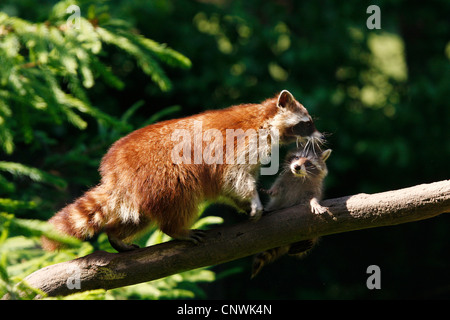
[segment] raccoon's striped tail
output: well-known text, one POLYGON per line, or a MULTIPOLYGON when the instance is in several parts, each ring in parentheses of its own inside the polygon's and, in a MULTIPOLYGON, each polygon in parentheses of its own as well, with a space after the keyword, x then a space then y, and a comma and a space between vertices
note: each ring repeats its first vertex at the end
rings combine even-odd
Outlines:
POLYGON ((297 257, 301 257, 305 255, 315 244, 319 238, 304 240, 288 245, 267 250, 256 255, 253 260, 252 271, 251 278, 254 278, 261 270, 264 266, 273 262, 280 258, 282 256, 286 254, 292 255, 297 257))
MULTIPOLYGON (((65 235, 68 235, 83 240, 91 237, 100 232, 106 221, 104 206, 106 202, 106 196, 99 185, 87 192, 73 203, 68 205, 55 214, 48 222, 53 225, 56 230, 65 235)), ((48 251, 52 251, 63 247, 64 246, 60 243, 43 236, 41 239, 43 248, 48 251)))

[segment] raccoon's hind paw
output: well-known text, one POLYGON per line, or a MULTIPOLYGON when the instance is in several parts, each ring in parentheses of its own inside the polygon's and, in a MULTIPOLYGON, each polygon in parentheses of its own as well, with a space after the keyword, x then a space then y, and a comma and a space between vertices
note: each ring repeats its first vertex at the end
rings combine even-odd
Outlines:
POLYGON ((173 236, 174 239, 179 240, 185 241, 189 241, 197 245, 198 244, 202 242, 203 242, 205 234, 206 234, 204 230, 193 229, 186 232, 186 235, 183 235, 173 236))
POLYGON ((113 236, 108 235, 108 239, 112 247, 119 252, 122 252, 131 251, 139 248, 139 246, 135 244, 128 244, 113 236))
POLYGON ((256 276, 261 270, 264 265, 262 261, 257 259, 256 258, 253 262, 251 274, 251 279, 255 278, 256 276))
POLYGON ((206 232, 204 230, 192 229, 191 231, 190 229, 189 235, 187 240, 188 240, 194 243, 194 244, 198 244, 201 242, 203 242, 206 232))

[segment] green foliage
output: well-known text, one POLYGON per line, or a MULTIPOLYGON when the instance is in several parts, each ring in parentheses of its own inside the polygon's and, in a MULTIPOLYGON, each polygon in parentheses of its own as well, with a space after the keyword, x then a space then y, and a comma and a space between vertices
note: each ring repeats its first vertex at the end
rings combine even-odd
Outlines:
POLYGON ((207 296, 203 289, 197 284, 201 282, 211 282, 215 280, 215 275, 213 271, 202 269, 198 269, 194 270, 188 271, 151 282, 124 288, 115 289, 110 292, 117 298, 124 297, 131 299, 149 299, 153 300, 178 299, 207 298, 207 296))
POLYGON ((66 182, 62 179, 54 176, 36 168, 32 168, 25 165, 19 163, 7 162, 0 161, 0 171, 8 172, 14 176, 27 177, 31 180, 35 182, 46 183, 53 185, 57 187, 64 188, 66 187, 66 182))
POLYGON ((81 115, 87 115, 123 130, 132 129, 91 104, 86 91, 94 86, 97 79, 117 89, 122 89, 124 84, 101 59, 103 46, 109 45, 124 51, 135 59, 140 67, 158 86, 161 90, 166 91, 171 88, 171 83, 160 65, 161 62, 174 67, 190 68, 189 59, 164 45, 135 33, 125 21, 111 18, 106 11, 98 15, 94 6, 90 6, 88 17, 79 16, 79 27, 73 27, 69 22, 66 9, 77 1, 61 1, 52 8, 48 20, 39 23, 35 23, 0 12, 0 101, 0 135, 2 148, 8 154, 13 153, 16 138, 28 144, 34 139, 33 128, 42 123, 50 125, 67 122, 80 129, 86 129, 87 123, 81 115))
MULTIPOLYGON (((0 277, 0 297, 8 293, 12 299, 31 299, 39 294, 45 297, 43 293, 32 288, 22 281, 25 277, 35 271, 48 265, 77 258, 92 253, 95 249, 91 244, 57 234, 52 231, 45 222, 17 219, 10 215, 0 214, 0 277), (69 245, 73 248, 55 253, 43 252, 39 247, 39 239, 41 234, 69 245), (9 236, 10 232, 14 234, 20 234, 20 236, 9 236)), ((150 299, 154 300, 167 299, 206 298, 206 294, 198 283, 215 281, 215 272, 203 268, 184 272, 150 282, 123 288, 118 288, 107 292, 103 290, 97 290, 74 294, 66 297, 46 298, 47 299, 67 299, 71 300, 92 299, 106 300, 121 299, 150 299)), ((147 246, 170 240, 168 236, 163 234, 157 229, 144 236, 142 240, 147 246)), ((222 219, 218 217, 209 216, 201 219, 196 224, 195 228, 207 227, 212 224, 221 223, 222 219)), ((101 234, 94 245, 103 250, 113 250, 109 244, 105 234, 101 234)))
MULTIPOLYGON (((207 298, 206 294, 199 284, 203 282, 213 282, 216 278, 215 273, 207 268, 202 268, 191 270, 178 274, 173 275, 147 283, 139 284, 123 288, 114 289, 107 293, 106 299, 121 299, 125 298, 132 299, 149 299, 153 300, 168 299, 180 299, 203 298, 207 298)), ((148 235, 144 237, 143 242, 145 246, 149 246, 168 241, 172 238, 157 230, 155 230, 148 235)), ((219 224, 223 222, 222 218, 213 216, 207 216, 198 220, 192 228, 202 229, 214 224, 219 224)))

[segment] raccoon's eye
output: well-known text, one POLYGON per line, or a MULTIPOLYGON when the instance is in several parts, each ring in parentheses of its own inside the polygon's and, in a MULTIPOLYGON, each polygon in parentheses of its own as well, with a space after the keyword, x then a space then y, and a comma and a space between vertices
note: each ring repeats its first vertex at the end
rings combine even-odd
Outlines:
POLYGON ((313 164, 310 160, 306 160, 304 164, 306 168, 307 167, 312 167, 313 165, 313 164))

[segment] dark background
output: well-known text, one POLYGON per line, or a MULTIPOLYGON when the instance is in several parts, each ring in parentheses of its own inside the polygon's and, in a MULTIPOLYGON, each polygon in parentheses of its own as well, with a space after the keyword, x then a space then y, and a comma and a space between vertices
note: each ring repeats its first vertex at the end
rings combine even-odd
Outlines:
MULTIPOLYGON (((293 1, 162 0, 152 1, 136 0, 132 1, 90 1, 99 5, 105 5, 112 16, 125 20, 146 37, 168 45, 193 61, 191 69, 164 67, 173 86, 169 92, 162 92, 136 65, 135 61, 125 53, 105 46, 103 59, 126 84, 122 90, 111 89, 99 82, 88 92, 91 103, 106 113, 119 117, 139 100, 145 103, 130 120, 135 128, 141 127, 155 112, 171 107, 171 111, 163 120, 246 102, 259 102, 284 89, 289 90, 312 114, 319 130, 328 133, 328 146, 334 150, 328 161, 329 175, 326 180, 325 197, 330 198, 360 193, 376 193, 450 178, 450 107, 448 101, 450 89, 450 1, 293 1), (370 30, 366 27, 367 7, 375 3, 381 8, 381 30, 370 30)), ((450 264, 449 217, 444 215, 433 219, 391 227, 358 231, 324 237, 316 248, 303 260, 285 258, 266 268, 253 280, 249 279, 251 262, 249 258, 214 267, 219 279, 203 286, 208 298, 247 299, 413 299, 450 298, 450 264), (381 268, 381 290, 368 290, 366 268, 374 264, 381 268)), ((87 116, 88 126, 84 131, 65 124, 38 128, 54 140, 52 144, 18 141, 15 152, 5 158, 55 173, 69 182, 67 188, 51 192, 27 185, 22 191, 21 198, 41 197, 43 205, 32 216, 45 220, 61 207, 98 182, 98 163, 108 147, 117 137, 99 139, 100 125, 87 116)), ((1 9, 25 19, 42 22, 53 1, 15 1, 2 1, 1 9)), ((245 219, 224 206, 213 206, 208 213, 224 217, 227 225, 245 219)), ((260 183, 266 186, 271 182, 266 179, 260 183)))

